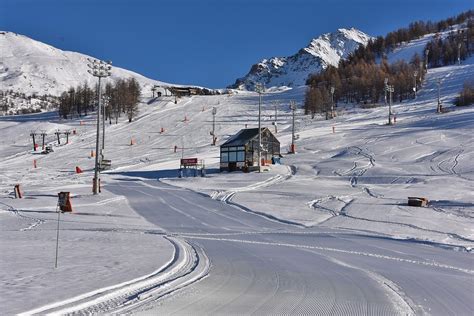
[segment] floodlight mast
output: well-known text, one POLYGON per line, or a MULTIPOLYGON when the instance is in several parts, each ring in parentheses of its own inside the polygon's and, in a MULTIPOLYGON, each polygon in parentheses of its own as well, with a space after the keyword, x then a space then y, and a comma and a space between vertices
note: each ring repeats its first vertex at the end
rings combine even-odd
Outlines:
POLYGON ((335 117, 334 106, 334 97, 335 87, 333 86, 332 85, 330 89, 331 95, 331 118, 333 119, 335 117))
POLYGON ((437 113, 442 113, 442 106, 441 102, 440 93, 441 82, 442 82, 440 78, 437 79, 438 92, 437 109, 437 113))
MULTIPOLYGON (((95 163, 93 185, 93 194, 98 194, 99 192, 100 181, 99 176, 99 159, 100 137, 100 127, 101 105, 102 92, 101 87, 101 78, 105 78, 111 75, 111 61, 104 62, 104 61, 88 58, 88 62, 90 62, 86 65, 90 68, 88 71, 93 76, 98 78, 98 100, 97 119, 96 142, 95 163)), ((103 138, 102 142, 105 143, 105 133, 103 133, 103 138)), ((105 121, 104 124, 105 127, 105 121)), ((105 132, 105 130, 102 131, 105 132)))
POLYGON ((273 124, 275 129, 275 135, 278 131, 277 125, 278 109, 278 103, 275 101, 271 102, 274 104, 274 109, 275 111, 273 124))
POLYGON ((297 107, 296 106, 296 102, 294 101, 290 101, 290 109, 292 112, 292 141, 290 149, 290 151, 293 155, 294 154, 296 153, 295 146, 295 138, 296 140, 295 133, 295 112, 297 107))
POLYGON ((462 64, 461 63, 461 48, 462 44, 460 43, 459 42, 457 46, 458 50, 458 57, 457 55, 458 65, 462 64))
POLYGON ((217 113, 217 108, 215 107, 213 107, 212 110, 213 119, 212 132, 213 141, 212 139, 212 145, 215 145, 216 144, 215 127, 215 117, 217 113))
POLYGON ((414 96, 416 100, 417 94, 417 81, 418 71, 415 71, 414 74, 414 88, 413 86, 414 96))
POLYGON ((427 49, 426 48, 425 55, 425 69, 427 73, 428 70, 428 61, 429 51, 431 50, 427 49))
POLYGON ((255 90, 259 95, 259 100, 258 119, 258 162, 259 172, 261 172, 261 149, 262 145, 261 138, 261 109, 262 97, 262 93, 264 93, 265 89, 264 85, 260 83, 256 83, 255 86, 255 90))
POLYGON ((392 109, 391 111, 392 103, 392 94, 394 91, 394 87, 393 85, 389 85, 387 84, 385 88, 388 93, 389 91, 389 106, 388 121, 388 125, 392 125, 392 109))

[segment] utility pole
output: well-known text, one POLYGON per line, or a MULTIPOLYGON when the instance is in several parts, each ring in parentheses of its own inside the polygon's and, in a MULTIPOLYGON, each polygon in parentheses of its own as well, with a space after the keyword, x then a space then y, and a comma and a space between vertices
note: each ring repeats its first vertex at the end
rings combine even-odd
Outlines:
POLYGON ((292 141, 290 149, 290 152, 294 154, 296 153, 295 146, 295 142, 294 144, 295 138, 295 120, 296 102, 294 101, 290 101, 290 108, 292 112, 292 141))
POLYGON ((106 105, 103 99, 102 102, 102 144, 101 159, 105 158, 104 157, 105 141, 105 122, 106 110, 106 106, 108 106, 108 101, 106 105))
POLYGON ((429 49, 426 49, 425 54, 425 69, 427 73, 428 70, 428 61, 429 49))
POLYGON ((417 94, 417 79, 418 71, 415 71, 414 74, 414 88, 413 86, 414 96, 416 100, 417 94))
POLYGON ((392 113, 391 109, 392 105, 392 93, 394 92, 394 88, 393 85, 388 85, 387 84, 386 89, 389 93, 389 108, 388 121, 388 125, 392 125, 392 113))
POLYGON ((389 79, 387 78, 385 78, 384 81, 384 102, 386 106, 387 104, 387 87, 389 79))
POLYGON ((58 145, 60 145, 60 135, 61 133, 58 129, 55 133, 57 137, 58 145))
POLYGON ((458 50, 458 55, 457 57, 458 61, 458 65, 462 64, 461 63, 461 55, 460 50, 461 52, 461 45, 463 44, 459 43, 458 44, 457 46, 458 50))
POLYGON ((46 132, 47 131, 43 131, 41 132, 42 140, 42 150, 45 150, 45 136, 47 135, 46 132))
POLYGON ((70 143, 68 142, 69 138, 69 135, 72 133, 68 130, 67 129, 64 133, 66 136, 66 144, 70 143))
POLYGON ((212 110, 213 120, 212 130, 211 134, 213 138, 212 143, 212 145, 215 145, 216 144, 215 127, 215 117, 217 112, 217 108, 215 107, 214 106, 212 110))
POLYGON ((262 97, 262 93, 264 93, 264 88, 263 84, 259 83, 256 83, 255 87, 255 91, 259 94, 259 99, 258 118, 258 162, 259 172, 261 172, 261 151, 262 147, 261 134, 261 109, 262 97))
POLYGON ((442 107, 440 97, 440 92, 441 80, 439 77, 437 81, 438 87, 438 100, 437 109, 437 113, 441 113, 442 111, 442 107))
POLYGON ((31 138, 32 136, 33 142, 33 149, 35 152, 37 148, 36 148, 37 146, 36 145, 35 136, 37 135, 36 133, 32 131, 30 134, 31 138))
POLYGON ((101 88, 101 78, 105 78, 111 75, 111 61, 106 62, 94 59, 88 58, 89 64, 87 64, 89 68, 88 72, 95 77, 98 77, 98 91, 99 89, 98 98, 97 120, 96 141, 96 146, 95 163, 93 185, 93 194, 98 194, 99 192, 100 181, 99 176, 99 161, 98 154, 100 146, 100 126, 101 104, 102 93, 101 88))
POLYGON ((154 85, 151 89, 153 94, 152 97, 153 98, 155 98, 156 85, 155 87, 154 85))
POLYGON ((275 133, 276 135, 278 131, 277 124, 278 107, 278 103, 276 102, 274 102, 274 107, 275 111, 274 120, 273 124, 275 128, 275 133))
POLYGON ((332 120, 335 116, 334 107, 334 97, 335 87, 333 86, 332 85, 330 89, 331 95, 331 118, 332 120))

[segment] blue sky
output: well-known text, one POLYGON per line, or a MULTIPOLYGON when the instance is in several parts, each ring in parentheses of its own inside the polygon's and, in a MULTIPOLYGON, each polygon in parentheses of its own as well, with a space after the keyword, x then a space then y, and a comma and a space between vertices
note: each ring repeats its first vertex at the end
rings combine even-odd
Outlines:
POLYGON ((65 50, 76 51, 103 59, 112 60, 115 65, 138 72, 148 77, 169 82, 194 84, 217 88, 233 83, 236 78, 245 75, 252 64, 263 58, 275 56, 287 56, 295 53, 298 49, 307 45, 312 38, 342 27, 356 27, 373 36, 382 35, 416 20, 440 20, 474 7, 474 0, 323 0, 164 0, 160 1, 140 0, 0 0, 0 30, 16 32, 65 50))

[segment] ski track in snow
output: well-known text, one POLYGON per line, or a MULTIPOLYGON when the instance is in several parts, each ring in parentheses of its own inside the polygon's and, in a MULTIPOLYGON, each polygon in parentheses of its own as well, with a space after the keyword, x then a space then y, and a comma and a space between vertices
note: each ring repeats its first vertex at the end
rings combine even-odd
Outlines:
POLYGON ((209 271, 210 263, 203 251, 198 247, 194 247, 189 244, 170 237, 165 237, 173 244, 175 251, 173 258, 161 268, 151 274, 116 285, 104 288, 59 302, 47 305, 21 314, 21 315, 40 314, 86 314, 109 313, 120 314, 129 312, 141 305, 146 304, 163 296, 168 295, 181 288, 197 281, 206 276, 209 271))
POLYGON ((292 247, 294 248, 311 249, 332 252, 344 253, 353 255, 364 256, 380 259, 387 260, 396 261, 404 263, 420 265, 433 267, 440 268, 462 272, 467 274, 474 275, 474 270, 462 268, 454 266, 439 263, 435 262, 412 260, 398 257, 395 257, 371 253, 356 251, 352 251, 334 248, 305 245, 278 243, 255 241, 237 239, 223 238, 216 238, 200 236, 196 236, 183 234, 182 237, 192 239, 213 240, 230 242, 254 244, 276 246, 292 247))

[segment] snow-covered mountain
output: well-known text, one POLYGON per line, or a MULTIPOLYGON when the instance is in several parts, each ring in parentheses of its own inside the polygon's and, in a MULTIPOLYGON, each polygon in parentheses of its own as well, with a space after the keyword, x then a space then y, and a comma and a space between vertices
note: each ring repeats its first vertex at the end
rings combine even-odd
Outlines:
MULTIPOLYGON (((41 95, 45 94, 54 95, 58 95, 72 86, 76 86, 86 81, 92 86, 97 82, 97 78, 93 77, 88 73, 87 60, 90 56, 74 52, 64 51, 22 35, 11 32, 0 31, 0 90, 11 90, 28 95, 35 94, 41 95)), ((113 66, 111 80, 133 77, 137 79, 143 88, 149 90, 153 84, 159 85, 164 83, 155 80, 149 79, 139 74, 113 66)))
POLYGON ((312 39, 308 46, 299 50, 296 54, 286 57, 275 57, 268 59, 264 59, 260 62, 253 65, 247 75, 237 80, 230 88, 246 90, 253 90, 255 83, 261 83, 265 84, 267 88, 286 86, 291 87, 303 85, 310 74, 318 72, 326 68, 330 65, 337 66, 341 58, 345 58, 360 45, 366 45, 371 37, 363 32, 354 28, 348 29, 340 28, 336 32, 324 34, 316 38, 312 39))

